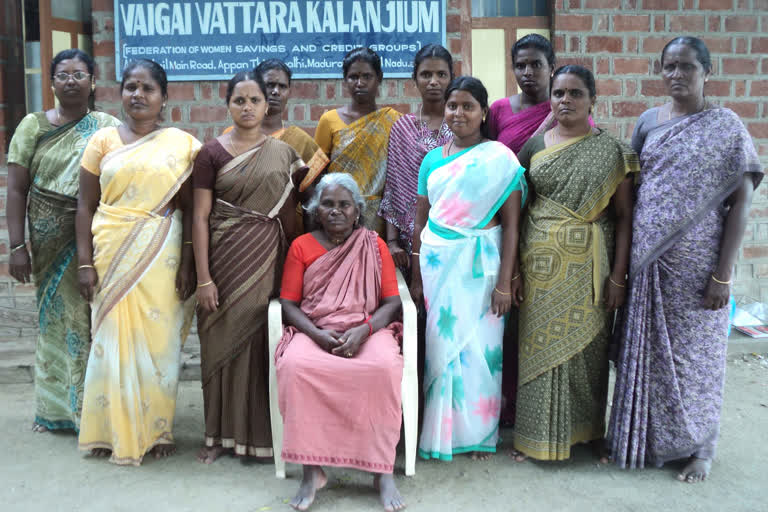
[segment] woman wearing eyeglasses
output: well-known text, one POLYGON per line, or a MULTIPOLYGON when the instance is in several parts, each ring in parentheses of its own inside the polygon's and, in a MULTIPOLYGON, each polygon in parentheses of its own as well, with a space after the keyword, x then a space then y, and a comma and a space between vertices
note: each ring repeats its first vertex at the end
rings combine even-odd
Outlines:
POLYGON ((100 128, 120 125, 119 121, 108 114, 89 110, 89 103, 94 86, 94 64, 92 58, 78 49, 68 49, 57 54, 51 64, 52 87, 59 104, 48 111, 31 113, 22 119, 12 138, 8 154, 8 176, 6 214, 10 245, 9 270, 12 277, 23 284, 32 281, 38 286, 39 335, 36 347, 35 381, 36 385, 36 412, 33 427, 34 432, 63 429, 79 430, 85 370, 90 347, 90 308, 78 291, 76 250, 74 222, 79 186, 80 156, 91 135, 100 128), (25 221, 28 212, 31 258, 25 240, 25 221))

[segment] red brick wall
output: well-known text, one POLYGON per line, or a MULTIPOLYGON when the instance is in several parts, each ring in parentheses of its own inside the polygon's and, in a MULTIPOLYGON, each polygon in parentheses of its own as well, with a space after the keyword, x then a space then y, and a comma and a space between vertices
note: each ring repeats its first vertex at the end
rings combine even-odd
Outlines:
MULTIPOLYGON (((768 0, 555 0, 554 39, 559 64, 578 63, 589 67, 596 74, 599 99, 596 111, 596 122, 622 138, 630 139, 637 116, 648 108, 664 102, 666 93, 659 75, 661 50, 668 41, 678 35, 701 36, 710 50, 714 66, 713 74, 705 88, 705 95, 711 100, 732 109, 739 114, 752 135, 764 166, 768 168, 768 0)), ((743 247, 737 266, 734 294, 768 302, 768 187, 764 183, 755 195, 743 247)))
MULTIPOLYGON (((190 132, 201 140, 207 140, 220 134, 222 129, 230 124, 224 101, 227 82, 171 82, 169 90, 167 121, 190 132)), ((92 7, 94 27, 93 32, 94 49, 97 65, 96 104, 101 109, 119 116, 120 110, 118 84, 115 80, 114 57, 114 17, 112 0, 93 0, 92 7)), ((325 111, 338 107, 348 101, 339 80, 295 80, 292 85, 292 97, 287 110, 286 121, 291 124, 301 126, 311 133, 320 117, 325 111)), ((470 54, 468 37, 462 37, 461 31, 469 32, 471 0, 449 0, 447 15, 447 45, 451 50, 457 63, 455 72, 460 73, 470 54)), ((385 79, 380 89, 379 105, 390 105, 403 112, 414 112, 420 99, 410 79, 385 79)))

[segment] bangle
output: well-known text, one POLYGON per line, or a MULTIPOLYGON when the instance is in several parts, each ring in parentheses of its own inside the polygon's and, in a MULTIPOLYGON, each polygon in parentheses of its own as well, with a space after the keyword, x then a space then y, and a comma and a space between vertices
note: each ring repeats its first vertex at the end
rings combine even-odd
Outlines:
POLYGON ((502 295, 507 296, 512 295, 512 293, 510 292, 503 292, 496 287, 494 287, 494 290, 498 293, 502 295))
POLYGON ((369 328, 369 337, 373 334, 373 330, 372 325, 370 322, 370 316, 369 316, 364 320, 364 324, 367 324, 369 328))
POLYGON ((26 248, 26 244, 25 242, 18 245, 11 247, 10 252, 11 253, 12 253, 23 248, 26 248))
POLYGON ((208 286, 214 283, 214 281, 212 280, 209 281, 201 284, 199 283, 197 286, 197 288, 199 288, 203 287, 208 286))
POLYGON ((414 256, 420 256, 420 253, 418 252, 412 252, 411 255, 414 256))
POLYGON ((194 243, 191 241, 185 241, 184 240, 183 245, 189 244, 191 245, 194 243))
POLYGON ((724 281, 718 280, 712 273, 711 277, 713 281, 719 284, 727 285, 732 283, 732 280, 724 281))
POLYGON ((79 267, 78 265, 78 270, 89 268, 92 269, 96 268, 92 265, 80 265, 79 267))
POLYGON ((520 276, 521 274, 519 273, 517 274, 509 280, 512 281, 517 280, 520 276))
POLYGON ((625 288, 625 286, 624 284, 620 284, 616 282, 609 276, 609 281, 614 285, 621 288, 625 288))

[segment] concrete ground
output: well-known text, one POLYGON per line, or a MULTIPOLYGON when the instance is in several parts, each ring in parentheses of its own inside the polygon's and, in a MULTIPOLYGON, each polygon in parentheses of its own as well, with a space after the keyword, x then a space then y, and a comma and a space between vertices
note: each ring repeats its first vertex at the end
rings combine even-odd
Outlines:
MULTIPOLYGON (((451 463, 417 461, 416 477, 408 478, 402 475, 402 459, 398 457, 397 482, 412 511, 580 511, 703 510, 749 511, 768 510, 765 480, 768 469, 768 444, 765 436, 768 423, 768 360, 754 355, 730 355, 719 453, 710 478, 703 484, 686 484, 675 481, 677 466, 631 472, 597 464, 588 447, 577 447, 572 460, 560 463, 514 463, 508 455, 509 431, 500 453, 485 463, 458 457, 451 463)), ((33 414, 33 387, 28 383, 0 385, 0 452, 4 454, 0 473, 0 511, 22 511, 237 511, 254 512, 290 510, 286 503, 298 487, 299 467, 290 465, 288 480, 275 479, 272 465, 248 463, 226 456, 208 467, 194 460, 202 431, 202 398, 198 382, 183 382, 180 388, 175 433, 179 448, 178 454, 165 460, 146 459, 142 467, 118 467, 103 460, 84 457, 76 451, 76 439, 70 434, 35 434, 29 431, 33 414)), ((342 512, 380 509, 377 498, 370 486, 370 476, 353 470, 329 469, 329 486, 319 493, 312 510, 342 512)))

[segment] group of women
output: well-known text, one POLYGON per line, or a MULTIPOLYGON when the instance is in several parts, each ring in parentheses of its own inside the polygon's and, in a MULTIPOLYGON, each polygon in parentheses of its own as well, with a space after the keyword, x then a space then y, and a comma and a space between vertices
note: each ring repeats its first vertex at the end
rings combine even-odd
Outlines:
POLYGON ((152 60, 129 63, 120 82, 124 122, 92 110, 93 60, 77 49, 59 53, 50 66, 57 108, 24 117, 11 142, 7 201, 11 275, 38 284, 40 338, 37 346, 35 430, 75 429, 81 448, 120 464, 140 464, 144 455, 165 456, 175 451, 172 434, 181 348, 197 304, 205 420, 204 444, 197 459, 209 464, 224 452, 272 458, 267 361, 275 356, 280 409, 284 425, 283 459, 303 465, 303 479, 291 506, 305 511, 328 480, 321 466, 345 466, 371 472, 385 510, 405 508, 392 476, 400 429, 401 333, 396 266, 409 278, 412 298, 425 310, 421 457, 448 460, 461 452, 482 460, 497 450, 501 412, 513 423, 513 459, 565 460, 576 443, 593 442, 602 458, 613 457, 622 468, 687 459, 679 478, 692 483, 707 477, 719 434, 731 276, 753 192, 763 175, 747 130, 733 112, 709 102, 703 94, 711 71, 709 51, 697 37, 674 38, 661 52, 662 75, 671 100, 639 117, 630 147, 596 126, 591 117, 597 97, 594 75, 579 65, 555 67, 555 54, 546 38, 531 34, 514 43, 511 62, 521 93, 492 103, 479 79, 453 76, 452 55, 440 45, 425 46, 416 54, 412 76, 423 99, 416 112, 403 115, 375 102, 383 78, 380 57, 368 48, 352 49, 343 60, 343 83, 351 102, 321 117, 313 139, 299 128, 283 125, 292 72, 282 61, 269 60, 229 81, 226 98, 233 127, 204 144, 177 128, 160 126, 168 97, 166 72, 152 60), (267 306, 275 295, 281 298, 285 328, 276 355, 267 350, 267 306), (609 355, 616 359, 617 379, 609 425, 605 426, 609 355), (505 336, 506 319, 513 310, 519 314, 517 334, 505 336), (23 239, 28 218, 32 258, 23 239))

